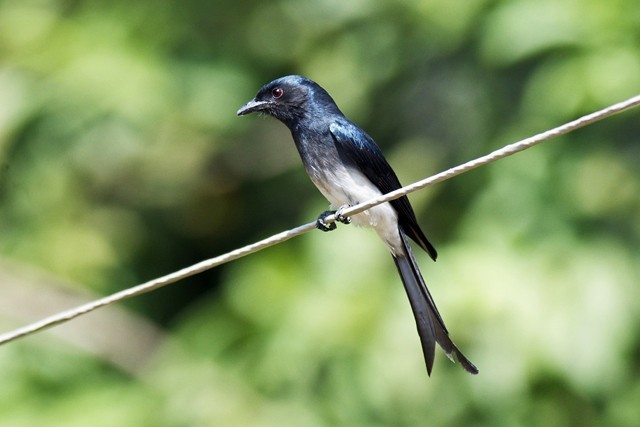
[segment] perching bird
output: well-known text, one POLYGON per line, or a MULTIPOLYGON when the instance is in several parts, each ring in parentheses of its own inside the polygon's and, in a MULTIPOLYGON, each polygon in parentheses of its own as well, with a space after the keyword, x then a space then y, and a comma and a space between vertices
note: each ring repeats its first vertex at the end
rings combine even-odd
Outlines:
MULTIPOLYGON (((277 79, 262 87, 256 97, 238 110, 239 117, 256 111, 275 117, 289 128, 305 168, 313 183, 337 210, 336 217, 340 222, 366 226, 374 229, 390 250, 408 295, 420 337, 427 370, 430 376, 434 361, 436 341, 453 362, 453 354, 467 372, 477 374, 478 370, 460 351, 449 337, 448 332, 422 277, 408 240, 412 239, 435 260, 437 253, 417 223, 416 216, 406 196, 375 207, 347 219, 341 215, 341 208, 357 204, 400 188, 400 183, 395 173, 372 138, 345 117, 329 94, 316 83, 305 77, 293 75, 277 79)), ((318 217, 317 226, 324 231, 335 229, 335 223, 325 224, 324 219, 335 211, 327 211, 318 217)))

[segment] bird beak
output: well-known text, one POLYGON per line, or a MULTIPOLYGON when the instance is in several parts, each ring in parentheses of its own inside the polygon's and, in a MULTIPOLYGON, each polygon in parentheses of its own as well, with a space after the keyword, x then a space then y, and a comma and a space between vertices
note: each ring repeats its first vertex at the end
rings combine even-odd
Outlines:
POLYGON ((264 110, 271 102, 265 101, 260 101, 253 99, 240 108, 237 112, 237 115, 240 116, 252 113, 253 112, 264 110))

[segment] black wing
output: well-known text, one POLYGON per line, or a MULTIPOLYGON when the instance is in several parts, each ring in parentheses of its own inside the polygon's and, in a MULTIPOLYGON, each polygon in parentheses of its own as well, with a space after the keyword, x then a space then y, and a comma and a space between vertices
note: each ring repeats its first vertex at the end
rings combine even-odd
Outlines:
MULTIPOLYGON (((384 157, 380 149, 371 137, 355 125, 346 119, 333 122, 330 126, 330 132, 335 142, 339 154, 343 161, 356 167, 384 194, 402 187, 395 173, 384 157)), ((407 197, 403 196, 390 202, 398 214, 399 224, 408 236, 419 245, 435 260, 438 253, 428 240, 417 223, 416 217, 407 197)))

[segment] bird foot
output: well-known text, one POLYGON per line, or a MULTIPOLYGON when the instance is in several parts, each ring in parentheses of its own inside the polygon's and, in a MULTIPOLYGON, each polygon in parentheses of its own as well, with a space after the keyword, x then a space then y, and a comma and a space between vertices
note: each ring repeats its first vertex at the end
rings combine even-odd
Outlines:
POLYGON ((316 228, 324 232, 335 230, 337 227, 335 222, 330 223, 326 224, 325 219, 329 216, 335 214, 336 211, 328 210, 320 214, 316 222, 316 228))
POLYGON ((335 211, 335 215, 336 221, 338 221, 342 223, 343 224, 347 225, 351 223, 351 217, 344 216, 342 212, 347 209, 351 207, 353 205, 342 205, 335 211))
POLYGON ((335 221, 339 222, 346 225, 351 223, 351 218, 344 216, 341 212, 351 206, 349 205, 344 205, 336 210, 327 210, 320 214, 316 222, 316 228, 322 231, 326 232, 335 230, 337 227, 336 222, 326 223, 325 220, 328 216, 334 215, 335 221))

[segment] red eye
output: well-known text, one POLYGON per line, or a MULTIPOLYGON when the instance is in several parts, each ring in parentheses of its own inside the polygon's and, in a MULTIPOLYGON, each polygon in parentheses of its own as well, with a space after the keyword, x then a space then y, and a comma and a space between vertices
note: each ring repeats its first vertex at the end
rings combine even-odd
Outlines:
POLYGON ((280 98, 283 94, 284 93, 282 89, 278 87, 272 90, 272 94, 273 98, 280 98))

